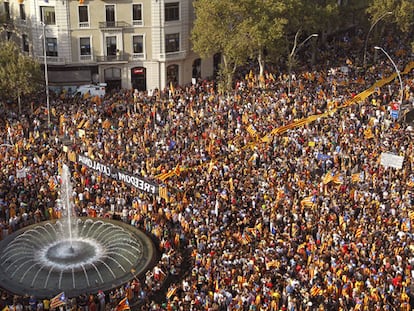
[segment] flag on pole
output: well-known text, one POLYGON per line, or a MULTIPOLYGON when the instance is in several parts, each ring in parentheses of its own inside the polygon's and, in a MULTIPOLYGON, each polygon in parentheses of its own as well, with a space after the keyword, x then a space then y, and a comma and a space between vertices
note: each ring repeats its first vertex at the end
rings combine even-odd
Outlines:
POLYGON ((50 309, 54 309, 58 307, 66 304, 66 298, 64 292, 61 292, 50 300, 50 309))
POLYGON ((175 93, 175 89, 172 81, 170 81, 169 92, 170 90, 170 96, 173 96, 175 93))
POLYGON ((130 310, 130 307, 129 302, 126 296, 125 298, 121 299, 118 304, 116 308, 116 311, 130 310))

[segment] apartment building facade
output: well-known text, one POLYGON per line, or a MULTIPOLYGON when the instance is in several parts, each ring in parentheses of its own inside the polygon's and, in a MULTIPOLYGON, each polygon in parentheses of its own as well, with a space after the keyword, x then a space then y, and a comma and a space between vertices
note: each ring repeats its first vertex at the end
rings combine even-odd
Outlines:
POLYGON ((35 58, 47 68, 49 85, 53 87, 70 87, 93 82, 106 82, 109 89, 131 88, 141 90, 148 90, 167 87, 170 83, 184 85, 192 82, 194 78, 211 77, 217 65, 218 57, 215 65, 212 59, 203 60, 191 50, 190 34, 194 16, 192 0, 0 0, 5 21, 2 37, 8 40, 14 40, 20 44, 22 51, 35 58))

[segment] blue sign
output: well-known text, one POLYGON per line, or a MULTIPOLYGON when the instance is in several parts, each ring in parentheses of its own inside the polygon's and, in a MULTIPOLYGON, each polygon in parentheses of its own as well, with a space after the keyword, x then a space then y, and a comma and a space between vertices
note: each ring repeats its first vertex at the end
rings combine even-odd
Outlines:
POLYGON ((398 119, 399 115, 399 110, 391 110, 391 117, 394 119, 398 119))
POLYGON ((321 161, 325 161, 331 158, 331 156, 329 155, 324 154, 320 153, 319 153, 317 155, 317 160, 321 161))

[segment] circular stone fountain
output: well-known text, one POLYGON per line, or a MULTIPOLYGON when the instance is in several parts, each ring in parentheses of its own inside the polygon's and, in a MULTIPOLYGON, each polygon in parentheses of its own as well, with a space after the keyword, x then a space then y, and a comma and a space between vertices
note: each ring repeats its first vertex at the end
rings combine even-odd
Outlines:
POLYGON ((155 256, 155 250, 151 239, 135 227, 112 220, 89 218, 79 218, 73 226, 77 237, 71 239, 62 237, 64 230, 61 222, 44 222, 21 229, 0 242, 0 283, 2 287, 16 294, 23 295, 27 294, 39 297, 50 297, 63 290, 68 297, 78 296, 82 293, 93 293, 99 290, 108 290, 121 285, 146 271, 152 263, 155 256))
POLYGON ((71 179, 68 166, 63 165, 61 175, 60 206, 63 216, 58 220, 44 222, 32 225, 17 231, 0 242, 0 286, 15 294, 24 295, 33 295, 37 297, 51 297, 63 291, 67 297, 74 297, 84 293, 94 293, 100 290, 110 290, 123 284, 142 274, 154 264, 156 253, 152 240, 144 233, 133 226, 114 220, 93 218, 76 218, 73 206, 71 179))

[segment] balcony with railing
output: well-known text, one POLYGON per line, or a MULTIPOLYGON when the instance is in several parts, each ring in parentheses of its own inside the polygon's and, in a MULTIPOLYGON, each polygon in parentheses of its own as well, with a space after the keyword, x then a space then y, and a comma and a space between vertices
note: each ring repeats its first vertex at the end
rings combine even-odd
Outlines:
POLYGON ((129 55, 127 54, 121 53, 117 55, 110 55, 96 56, 96 61, 101 63, 104 62, 114 63, 119 62, 127 62, 129 59, 129 55))
POLYGON ((133 53, 131 57, 131 59, 132 61, 137 60, 141 60, 145 59, 145 53, 133 53))
POLYGON ((83 62, 90 62, 94 60, 93 57, 93 55, 80 55, 79 58, 80 61, 83 62))
POLYGON ((169 61, 184 59, 187 55, 187 51, 183 50, 184 51, 169 52, 164 54, 160 54, 160 60, 169 61))
MULTIPOLYGON (((47 56, 47 64, 52 65, 62 65, 66 64, 66 59, 63 57, 61 57, 47 56)), ((34 57, 36 58, 38 62, 43 64, 44 62, 44 56, 38 56, 34 57)))
POLYGON ((86 28, 90 28, 90 24, 88 20, 87 22, 80 22, 79 24, 79 28, 83 29, 86 28))
POLYGON ((116 30, 117 29, 121 29, 130 27, 130 26, 127 22, 121 21, 106 21, 102 22, 99 22, 99 28, 101 29, 105 29, 109 30, 112 29, 116 30))

